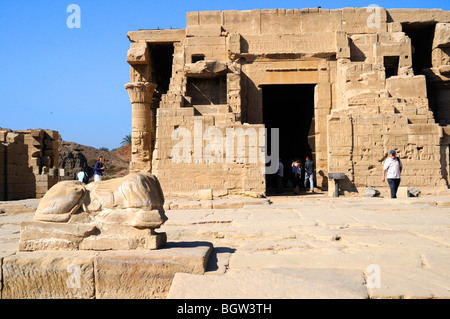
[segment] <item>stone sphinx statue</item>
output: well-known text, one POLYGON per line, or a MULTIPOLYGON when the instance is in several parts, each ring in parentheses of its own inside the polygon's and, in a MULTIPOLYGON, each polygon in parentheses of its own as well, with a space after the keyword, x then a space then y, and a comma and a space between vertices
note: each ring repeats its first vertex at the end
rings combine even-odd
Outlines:
POLYGON ((160 227, 167 219, 163 210, 164 199, 163 192, 157 179, 153 174, 140 172, 130 174, 120 178, 90 183, 86 185, 78 181, 65 181, 57 183, 47 192, 40 202, 35 213, 34 221, 22 223, 19 250, 40 250, 53 249, 74 250, 78 249, 95 250, 120 249, 158 249, 166 244, 166 233, 156 233, 155 229, 160 227))

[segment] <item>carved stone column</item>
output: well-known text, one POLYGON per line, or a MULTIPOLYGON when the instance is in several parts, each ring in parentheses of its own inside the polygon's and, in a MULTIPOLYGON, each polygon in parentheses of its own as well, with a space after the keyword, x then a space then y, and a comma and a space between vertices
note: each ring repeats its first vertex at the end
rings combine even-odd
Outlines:
POLYGON ((130 101, 132 105, 132 149, 131 156, 130 171, 134 172, 141 171, 151 172, 152 146, 153 111, 151 108, 153 94, 157 86, 155 83, 145 82, 133 82, 125 84, 125 87, 129 93, 130 101))

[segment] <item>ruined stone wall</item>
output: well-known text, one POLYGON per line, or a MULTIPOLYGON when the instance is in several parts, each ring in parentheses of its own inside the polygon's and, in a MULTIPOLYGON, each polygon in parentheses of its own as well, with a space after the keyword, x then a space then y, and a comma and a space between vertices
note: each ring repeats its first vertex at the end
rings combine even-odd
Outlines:
MULTIPOLYGON (((381 184, 381 166, 390 149, 396 149, 405 165, 403 186, 416 187, 448 187, 448 151, 446 127, 450 114, 448 106, 449 92, 449 33, 450 12, 441 10, 386 9, 377 7, 366 8, 322 9, 270 9, 242 11, 221 11, 187 12, 185 30, 145 30, 127 33, 132 44, 127 59, 131 66, 130 84, 139 81, 156 82, 149 76, 155 72, 152 50, 156 44, 169 43, 174 49, 169 89, 163 92, 157 87, 151 128, 147 128, 152 140, 150 155, 139 150, 142 139, 137 138, 134 148, 137 154, 145 154, 145 162, 153 161, 150 169, 158 176, 165 191, 196 193, 199 189, 208 188, 221 195, 250 191, 265 192, 265 176, 259 172, 266 163, 226 163, 226 151, 219 154, 223 162, 195 162, 194 150, 190 152, 191 162, 177 163, 173 161, 173 147, 182 141, 178 129, 186 129, 190 132, 191 146, 195 144, 195 123, 202 123, 201 141, 195 145, 213 149, 216 142, 204 139, 206 129, 217 128, 224 137, 227 128, 258 129, 264 126, 263 101, 263 86, 268 85, 314 85, 314 115, 308 139, 316 166, 316 185, 325 191, 328 187, 328 172, 344 172, 347 178, 341 183, 342 191, 361 191, 367 187, 387 188, 387 184, 381 184), (417 41, 416 29, 434 27, 429 51, 430 67, 419 71, 413 60, 417 50, 423 50, 422 46, 414 47, 411 42, 417 41)), ((259 152, 267 151, 258 143, 259 152)), ((248 145, 246 153, 255 145, 248 145)))
MULTIPOLYGON (((387 157, 389 150, 394 149, 402 160, 404 167, 402 174, 402 186, 419 188, 425 191, 448 188, 448 155, 443 154, 445 131, 438 125, 439 118, 444 117, 449 105, 442 101, 438 104, 441 110, 431 107, 428 95, 432 86, 430 76, 414 74, 412 57, 414 50, 411 44, 411 39, 403 33, 401 23, 415 23, 427 21, 427 12, 407 10, 409 17, 401 10, 388 11, 388 15, 400 19, 387 24, 387 32, 379 32, 375 34, 350 34, 350 55, 338 60, 337 105, 328 118, 329 172, 344 172, 347 178, 340 182, 341 190, 362 192, 367 186, 386 191, 386 184, 381 181, 383 163, 387 157), (395 69, 391 70, 389 62, 392 57, 396 57, 395 69)), ((449 13, 437 10, 434 13, 443 20, 450 19, 449 13)), ((444 90, 443 95, 449 92, 444 90)))
POLYGON ((157 125, 158 135, 153 159, 154 171, 167 195, 187 194, 196 195, 203 189, 211 189, 214 196, 223 196, 235 194, 255 193, 264 192, 264 176, 261 172, 260 153, 264 151, 259 134, 259 129, 263 129, 263 126, 235 124, 215 125, 213 116, 195 116, 192 108, 182 109, 158 109, 157 125), (245 148, 241 148, 241 138, 244 137, 245 148), (247 133, 246 137, 240 133, 247 133))
POLYGON ((402 174, 402 186, 417 187, 423 190, 427 189, 447 187, 447 183, 442 174, 442 170, 440 144, 443 133, 441 128, 436 124, 425 102, 414 99, 400 99, 386 98, 383 104, 380 108, 368 103, 359 108, 351 110, 335 111, 329 116, 328 123, 330 131, 339 131, 339 135, 329 135, 329 172, 342 172, 346 174, 346 180, 340 182, 341 189, 349 191, 362 191, 369 186, 378 189, 387 187, 381 180, 383 165, 389 151, 395 149, 404 166, 402 174), (406 113, 417 108, 417 113, 412 114, 413 119, 419 113, 424 113, 420 121, 413 123, 406 113))
MULTIPOLYGON (((196 194, 203 189, 210 189, 215 196, 249 193, 263 193, 265 189, 265 178, 262 172, 265 162, 260 163, 260 153, 265 142, 259 142, 259 130, 262 125, 250 126, 241 124, 241 86, 240 67, 228 60, 226 48, 226 37, 221 34, 221 26, 216 27, 205 33, 195 30, 187 30, 185 35, 174 44, 172 74, 168 92, 162 95, 154 114, 156 127, 146 128, 149 134, 155 136, 152 157, 146 157, 145 162, 152 161, 151 170, 158 178, 166 195, 196 194), (258 139, 257 145, 251 145, 247 136, 246 148, 238 150, 238 138, 233 139, 233 151, 226 149, 227 129, 233 133, 240 132, 247 133, 258 139), (203 58, 197 62, 191 63, 198 53, 203 58), (186 147, 178 149, 184 143, 186 147)), ((138 41, 131 44, 133 49, 129 51, 128 60, 134 70, 141 68, 137 52, 140 43, 143 52, 150 50, 146 44, 138 41)), ((141 142, 134 143, 132 152, 139 154, 139 146, 141 142)), ((147 64, 150 68, 153 63, 150 59, 151 54, 148 54, 147 64)), ((130 39, 137 39, 135 34, 131 34, 130 39)), ((132 80, 136 78, 132 70, 132 80)), ((146 53, 139 55, 145 57, 146 53)))
POLYGON ((0 129, 0 188, 0 200, 15 200, 29 198, 41 198, 51 186, 58 182, 57 174, 58 160, 58 141, 59 135, 57 131, 39 129, 35 130, 24 130, 14 131, 7 129, 0 129))
POLYGON ((204 36, 195 38, 187 38, 185 45, 176 45, 170 90, 163 96, 156 114, 156 142, 154 147, 152 171, 158 178, 166 194, 171 195, 197 195, 201 189, 210 189, 215 196, 250 193, 263 193, 265 189, 264 175, 260 171, 259 153, 263 144, 259 141, 253 146, 247 136, 245 149, 238 149, 238 137, 227 143, 227 130, 233 134, 240 130, 258 137, 260 126, 243 125, 240 121, 240 69, 234 65, 227 65, 225 54, 214 57, 211 52, 226 52, 225 42, 215 37, 204 36), (191 56, 200 52, 205 54, 205 59, 196 63, 189 63, 191 56), (233 151, 227 149, 227 145, 232 145, 233 151), (195 40, 189 46, 189 39, 195 40), (196 90, 193 95, 191 90, 196 90))

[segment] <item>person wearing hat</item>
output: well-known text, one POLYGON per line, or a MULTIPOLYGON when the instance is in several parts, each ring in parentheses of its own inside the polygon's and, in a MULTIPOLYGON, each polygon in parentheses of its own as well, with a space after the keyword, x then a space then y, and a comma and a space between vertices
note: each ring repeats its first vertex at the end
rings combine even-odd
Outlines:
POLYGON ((386 177, 390 188, 391 198, 396 198, 397 191, 400 183, 401 178, 400 177, 403 167, 399 157, 397 157, 394 149, 389 152, 389 156, 386 160, 384 164, 383 171, 382 182, 384 182, 386 177))

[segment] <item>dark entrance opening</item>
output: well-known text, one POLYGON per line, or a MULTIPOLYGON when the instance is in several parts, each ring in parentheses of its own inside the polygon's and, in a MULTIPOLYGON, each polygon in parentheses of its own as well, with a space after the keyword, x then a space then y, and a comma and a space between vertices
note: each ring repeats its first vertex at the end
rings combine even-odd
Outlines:
MULTIPOLYGON (((169 89, 170 82, 172 75, 172 67, 173 63, 174 47, 173 43, 152 43, 147 45, 150 51, 151 63, 151 80, 157 84, 157 87, 153 94, 153 96, 151 108, 159 108, 162 94, 166 94, 169 89)), ((156 144, 156 111, 154 111, 151 118, 152 126, 151 143, 152 147, 151 152, 153 152, 156 144)))
POLYGON ((402 31, 411 39, 412 51, 412 66, 415 75, 425 75, 427 84, 427 95, 430 108, 433 112, 436 120, 439 121, 439 112, 437 111, 438 107, 436 104, 436 88, 433 82, 433 75, 430 79, 430 74, 429 70, 432 66, 432 46, 434 37, 436 22, 423 22, 421 23, 406 23, 402 24, 402 31))
POLYGON ((195 63, 199 61, 201 61, 205 59, 205 55, 201 54, 193 54, 191 57, 191 63, 195 63))
POLYGON ((423 69, 430 68, 432 65, 432 58, 431 60, 433 38, 434 38, 435 27, 435 23, 429 22, 431 23, 408 23, 402 24, 402 31, 411 39, 412 51, 412 58, 413 70, 415 75, 423 74, 425 73, 423 69))
POLYGON ((399 56, 384 56, 384 60, 385 74, 386 79, 392 76, 394 76, 398 75, 399 60, 399 56))
MULTIPOLYGON (((307 155, 312 159, 314 145, 309 145, 308 140, 308 136, 313 122, 314 114, 314 90, 315 84, 294 84, 290 85, 266 85, 262 86, 263 98, 263 121, 267 130, 268 135, 267 142, 268 155, 276 145, 271 145, 271 128, 279 128, 279 156, 284 167, 283 182, 284 192, 288 194, 292 192, 292 180, 290 183, 291 174, 292 170, 291 165, 296 158, 300 159, 303 164, 307 155)), ((266 194, 277 194, 276 174, 271 175, 266 175, 266 194)), ((303 184, 304 172, 303 171, 300 187, 302 190, 303 184)))
POLYGON ((158 44, 152 43, 149 47, 151 52, 152 64, 154 71, 152 75, 153 80, 156 81, 157 87, 158 92, 154 92, 158 95, 164 94, 168 92, 171 77, 172 75, 172 69, 174 49, 173 43, 168 43, 158 44))

